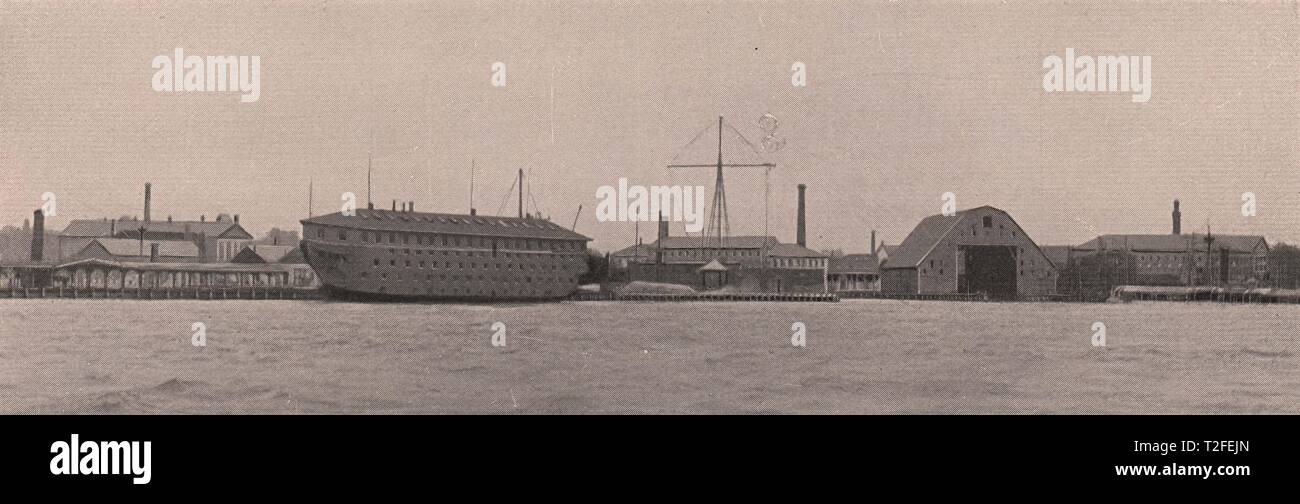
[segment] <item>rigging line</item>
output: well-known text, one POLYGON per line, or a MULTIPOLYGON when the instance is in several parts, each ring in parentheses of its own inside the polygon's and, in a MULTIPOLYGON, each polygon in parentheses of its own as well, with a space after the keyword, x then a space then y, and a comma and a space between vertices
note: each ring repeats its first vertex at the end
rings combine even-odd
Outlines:
POLYGON ((542 213, 540 207, 532 193, 529 193, 529 198, 533 204, 534 211, 536 216, 540 217, 542 213))
POLYGON ((515 187, 518 181, 517 179, 513 179, 511 187, 508 190, 502 200, 502 202, 497 212, 496 211, 496 216, 500 217, 501 216, 506 204, 513 193, 515 187))
POLYGON ((709 124, 702 130, 689 142, 679 149, 676 155, 672 159, 669 164, 674 164, 677 160, 685 151, 688 148, 696 142, 707 132, 714 126, 711 120, 709 124))
POLYGON ((735 133, 746 144, 757 154, 764 154, 742 134, 735 128, 730 124, 725 124, 725 126, 735 133))

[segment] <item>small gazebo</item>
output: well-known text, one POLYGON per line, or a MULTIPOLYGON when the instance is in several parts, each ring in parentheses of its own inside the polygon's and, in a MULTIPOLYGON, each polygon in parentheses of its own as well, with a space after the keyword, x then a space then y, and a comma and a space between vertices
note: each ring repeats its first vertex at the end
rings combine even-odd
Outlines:
POLYGON ((715 258, 707 264, 696 270, 701 274, 703 287, 707 290, 721 288, 727 284, 728 269, 715 258))

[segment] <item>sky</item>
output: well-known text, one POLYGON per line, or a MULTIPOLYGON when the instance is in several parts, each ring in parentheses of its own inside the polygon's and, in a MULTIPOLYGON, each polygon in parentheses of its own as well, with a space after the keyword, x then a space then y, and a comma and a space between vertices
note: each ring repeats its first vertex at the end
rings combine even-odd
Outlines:
POLYGON ((509 190, 519 169, 528 173, 529 207, 594 239, 598 250, 618 249, 633 243, 635 229, 652 241, 655 226, 597 220, 597 190, 626 178, 632 184, 705 186, 711 198, 714 176, 710 169, 668 169, 670 162, 715 163, 717 141, 688 143, 720 117, 755 144, 765 134, 757 121, 766 113, 778 118, 783 150, 757 155, 730 134, 724 140, 725 159, 772 162, 775 169, 735 168, 725 172, 731 232, 795 238, 797 184, 808 184, 809 247, 864 252, 873 228, 883 243, 898 244, 924 216, 939 213, 949 191, 960 209, 991 205, 1007 211, 1040 244, 1076 244, 1102 233, 1168 233, 1172 200, 1181 199, 1184 230, 1265 235, 1271 241, 1300 242, 1299 16, 1295 3, 1225 4, 1086 2, 1021 5, 986 2, 645 2, 315 2, 222 4, 0 3, 0 224, 19 224, 53 192, 58 208, 47 227, 60 230, 71 219, 142 215, 143 185, 152 181, 154 219, 240 214, 245 228, 258 235, 273 227, 295 229, 308 212, 309 184, 316 214, 339 211, 346 191, 365 201, 367 162, 372 163, 375 206, 415 200, 417 210, 465 213, 473 202, 480 214, 515 213, 509 190), (1151 56, 1151 101, 1136 104, 1129 93, 1045 92, 1043 59, 1069 49, 1080 55, 1151 56), (260 98, 243 104, 236 93, 155 92, 151 61, 180 47, 190 55, 260 57, 260 98), (1242 216, 1242 193, 1255 194, 1255 216, 1242 216), (806 87, 792 85, 794 63, 806 67, 806 87), (505 64, 505 86, 492 86, 496 62, 505 64))

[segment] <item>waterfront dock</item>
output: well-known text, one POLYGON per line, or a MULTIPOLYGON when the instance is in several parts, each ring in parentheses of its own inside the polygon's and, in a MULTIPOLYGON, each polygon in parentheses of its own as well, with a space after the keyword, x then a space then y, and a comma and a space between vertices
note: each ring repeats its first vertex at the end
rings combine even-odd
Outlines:
POLYGON ((1289 304, 1300 304, 1300 289, 1256 288, 1182 287, 1140 286, 1120 286, 1113 289, 1111 297, 1115 301, 1179 301, 1183 302, 1200 301, 1227 303, 1289 304))
POLYGON ((259 287, 246 286, 240 287, 141 288, 81 288, 61 287, 0 289, 0 299, 123 299, 146 300, 313 300, 323 298, 319 290, 288 287, 269 286, 259 287))
POLYGON ((729 302, 744 302, 748 301, 771 302, 839 302, 839 297, 832 293, 671 293, 650 293, 618 294, 607 292, 580 292, 574 294, 570 299, 574 301, 635 301, 658 302, 692 302, 696 301, 729 302))

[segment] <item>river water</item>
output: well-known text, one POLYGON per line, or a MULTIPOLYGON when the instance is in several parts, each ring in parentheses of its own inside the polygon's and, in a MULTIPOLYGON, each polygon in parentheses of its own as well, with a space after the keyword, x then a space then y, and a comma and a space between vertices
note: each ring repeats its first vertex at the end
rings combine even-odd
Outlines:
POLYGON ((1300 344, 1296 343, 1300 305, 1240 305, 1197 303, 1078 304, 925 302, 849 300, 838 303, 661 303, 593 302, 488 306, 371 304, 308 301, 0 300, 0 413, 346 413, 1116 413, 1300 413, 1300 344), (791 346, 792 324, 806 326, 806 348, 791 346), (1107 347, 1093 348, 1094 323, 1105 323, 1107 347), (206 347, 192 346, 194 323, 204 324, 206 347), (504 323, 504 348, 491 345, 496 322, 504 323))

